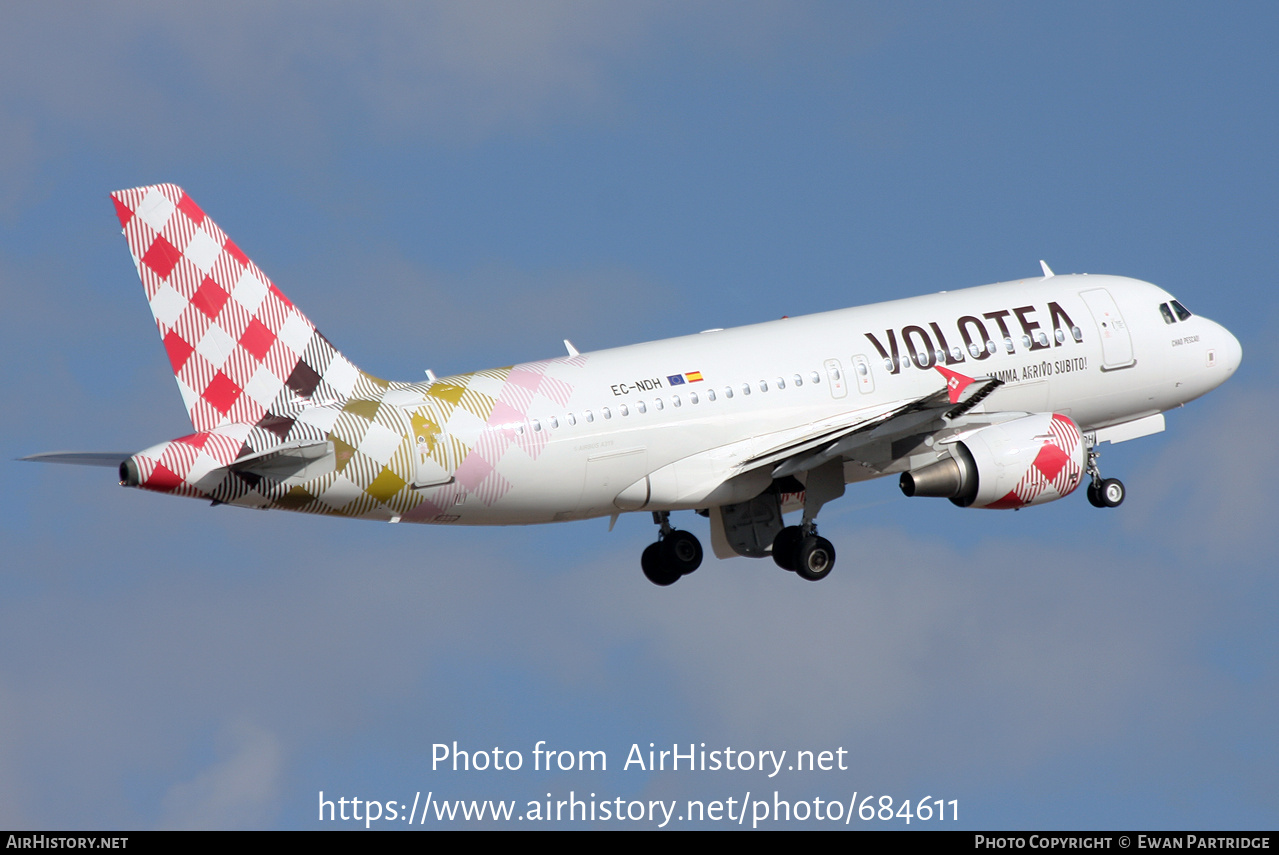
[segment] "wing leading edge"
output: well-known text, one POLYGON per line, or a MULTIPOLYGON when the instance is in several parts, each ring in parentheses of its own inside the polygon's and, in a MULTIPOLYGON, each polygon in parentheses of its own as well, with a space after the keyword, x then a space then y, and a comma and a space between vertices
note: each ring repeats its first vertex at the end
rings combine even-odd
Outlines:
POLYGON ((773 478, 781 478, 816 469, 833 460, 856 459, 858 450, 876 443, 895 444, 906 438, 940 430, 984 401, 1003 382, 995 377, 969 378, 956 372, 937 367, 947 378, 947 386, 939 391, 894 407, 887 412, 869 417, 850 427, 826 430, 815 436, 807 437, 744 462, 743 470, 772 465, 773 478))

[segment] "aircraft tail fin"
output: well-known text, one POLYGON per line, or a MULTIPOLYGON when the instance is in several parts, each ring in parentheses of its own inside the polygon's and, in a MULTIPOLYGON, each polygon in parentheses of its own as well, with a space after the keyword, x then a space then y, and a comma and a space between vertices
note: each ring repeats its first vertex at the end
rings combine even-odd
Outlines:
POLYGON ((270 427, 272 420, 287 419, 307 402, 338 402, 383 390, 388 384, 357 369, 188 196, 179 186, 163 184, 113 192, 114 205, 194 429, 203 433, 234 422, 270 427))

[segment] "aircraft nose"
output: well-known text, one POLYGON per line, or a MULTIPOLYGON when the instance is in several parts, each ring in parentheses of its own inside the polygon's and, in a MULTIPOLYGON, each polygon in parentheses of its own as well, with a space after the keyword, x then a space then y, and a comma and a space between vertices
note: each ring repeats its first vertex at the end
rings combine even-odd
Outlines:
POLYGON ((1221 327, 1221 343, 1218 356, 1219 364, 1224 368, 1228 375, 1233 373, 1241 364, 1242 354, 1241 344, 1235 336, 1223 327, 1221 327))

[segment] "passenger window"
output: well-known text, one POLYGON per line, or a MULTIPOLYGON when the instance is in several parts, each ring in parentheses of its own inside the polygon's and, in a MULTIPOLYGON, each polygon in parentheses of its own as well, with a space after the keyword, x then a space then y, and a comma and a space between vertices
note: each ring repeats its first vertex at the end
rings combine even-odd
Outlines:
POLYGON ((558 418, 555 416, 551 416, 549 420, 551 429, 558 429, 559 425, 558 418))
POLYGON ((785 382, 783 378, 779 377, 776 380, 776 387, 779 389, 785 389, 785 382))
POLYGON ((1015 349, 1012 338, 1007 336, 1004 340, 1005 348, 1007 353, 1011 354, 1015 353, 1015 349))
POLYGON ((810 373, 810 379, 812 383, 816 384, 820 384, 820 376, 818 372, 814 371, 810 373))
POLYGON ((593 422, 594 417, 591 410, 588 409, 584 411, 584 415, 585 421, 589 423, 593 422))
POLYGON ((759 381, 760 392, 768 392, 768 387, 767 382, 763 380, 759 381))
POLYGON ((803 380, 801 375, 797 374, 793 376, 793 380, 794 384, 798 387, 803 385, 803 380))
POLYGON ((606 420, 611 418, 611 410, 607 407, 602 407, 602 415, 606 420))
POLYGON ((571 412, 566 415, 567 422, 571 426, 576 425, 576 416, 571 412))
POLYGON ((690 392, 689 394, 690 404, 696 404, 700 401, 696 392, 690 392))
POLYGON ((1083 338, 1081 329, 1077 326, 1072 326, 1071 331, 1073 339, 1077 342, 1082 342, 1083 338))
POLYGON ((1172 311, 1167 302, 1159 305, 1159 308, 1162 316, 1166 324, 1172 324, 1176 322, 1172 311))
POLYGON ((637 409, 640 414, 646 413, 647 408, 645 402, 641 400, 637 402, 637 409))
POLYGON ((673 406, 677 408, 681 406, 681 400, 679 394, 674 394, 676 395, 672 395, 672 402, 673 406))
POLYGON ((620 413, 623 417, 628 416, 629 412, 628 408, 626 404, 620 404, 619 409, 620 413))
POLYGON ((716 392, 712 389, 708 389, 707 392, 708 400, 712 402, 716 401, 716 392))
POLYGON ((733 391, 731 386, 726 386, 724 391, 726 398, 731 399, 733 396, 733 391))
POLYGON ((742 391, 745 396, 749 396, 751 393, 751 386, 747 383, 743 383, 742 391))
POLYGON ((664 406, 663 399, 659 397, 659 398, 655 399, 655 408, 659 411, 663 410, 664 406))
POLYGON ((539 420, 535 419, 531 422, 534 432, 540 432, 542 428, 539 420))

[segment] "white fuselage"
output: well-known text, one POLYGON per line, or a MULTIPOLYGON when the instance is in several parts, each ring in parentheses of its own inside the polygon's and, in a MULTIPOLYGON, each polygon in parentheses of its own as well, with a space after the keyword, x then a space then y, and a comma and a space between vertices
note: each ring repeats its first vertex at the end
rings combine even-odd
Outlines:
MULTIPOLYGON (((509 487, 491 501, 477 501, 454 484, 423 489, 459 496, 447 517, 406 521, 500 524, 536 523, 614 514, 622 510, 669 510, 727 503, 735 494, 712 490, 742 462, 813 433, 819 426, 849 424, 936 391, 945 384, 935 364, 972 377, 993 376, 1005 381, 983 404, 985 413, 1059 413, 1071 417, 1085 433, 1142 419, 1181 405, 1219 386, 1238 366, 1242 352, 1236 339, 1220 325, 1197 316, 1166 323, 1159 308, 1173 298, 1155 285, 1123 277, 1062 275, 972 288, 640 344, 529 364, 570 392, 556 399, 537 397, 518 420, 475 426, 459 438, 469 446, 485 443, 484 431, 500 431, 515 441, 496 468, 509 487), (629 488, 652 474, 643 504, 629 488)), ((844 473, 849 482, 899 471, 919 463, 915 458, 896 459, 849 462, 844 473)), ((416 383, 393 393, 408 407, 422 400, 416 383)))

